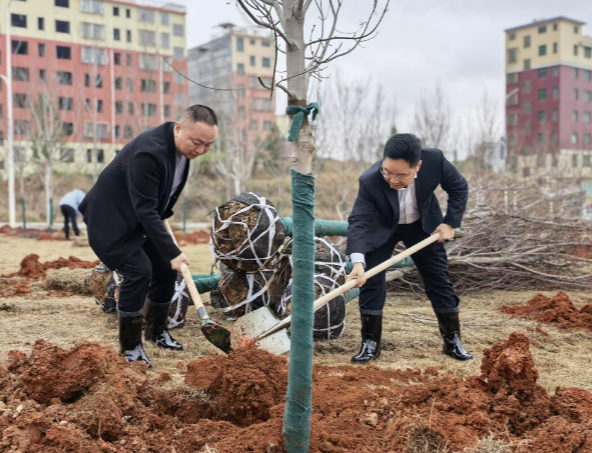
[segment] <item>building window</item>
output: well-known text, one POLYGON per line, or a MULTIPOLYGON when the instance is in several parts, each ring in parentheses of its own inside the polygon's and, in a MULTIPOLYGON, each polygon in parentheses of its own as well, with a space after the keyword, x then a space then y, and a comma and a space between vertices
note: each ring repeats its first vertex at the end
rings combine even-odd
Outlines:
POLYGON ((92 163, 93 161, 92 154, 92 149, 87 149, 87 163, 92 163))
POLYGON ((578 54, 578 45, 574 45, 573 48, 573 52, 574 56, 577 56, 578 54))
POLYGON ((522 89, 523 93, 530 93, 531 91, 531 81, 529 80, 525 80, 523 83, 523 87, 522 89))
POLYGON ((574 79, 578 79, 579 77, 579 68, 573 68, 573 77, 574 79))
MULTIPOLYGON (((591 143, 591 134, 589 133, 585 133, 584 136, 584 144, 586 145, 590 145, 591 143)), ((589 166, 588 167, 590 166, 590 155, 584 155, 584 166, 589 166), (588 163, 587 165, 586 164, 586 159, 588 163)))
POLYGON ((525 101, 523 105, 523 113, 526 114, 530 114, 531 112, 531 105, 530 101, 525 101))
POLYGON ((553 26, 553 30, 556 31, 557 31, 558 27, 557 23, 554 23, 553 26))
POLYGON ((128 113, 129 115, 133 115, 134 113, 134 103, 132 102, 128 102, 128 113))
POLYGON ((262 66, 265 68, 270 68, 270 58, 263 57, 262 60, 262 66))
POLYGON ((250 66, 256 66, 256 57, 254 56, 250 56, 250 66))
POLYGON ((122 77, 116 77, 114 80, 115 89, 118 90, 122 90, 122 85, 123 85, 122 81, 122 77))
POLYGON ((586 123, 591 123, 592 112, 583 112, 583 122, 586 123))
POLYGON ((583 93, 583 100, 587 102, 591 101, 592 99, 592 92, 589 90, 584 90, 583 93))
POLYGON ((557 77, 559 74, 559 68, 558 66, 554 66, 552 72, 553 77, 557 77))
POLYGON ((538 71, 538 78, 546 78, 547 76, 547 68, 539 68, 538 71))
POLYGON ((104 15, 104 2, 97 0, 81 0, 81 11, 89 13, 94 14, 104 15))
POLYGON ((509 85, 518 83, 518 74, 516 73, 511 73, 506 75, 506 84, 509 85))
POLYGON ((131 9, 126 9, 126 18, 131 18, 131 9))
POLYGON ((59 96, 58 101, 59 110, 65 110, 69 111, 73 110, 73 98, 69 97, 60 97, 59 96))
POLYGON ((133 92, 133 79, 129 78, 127 78, 127 84, 128 92, 133 92))
MULTIPOLYGON (((120 136, 120 127, 119 125, 115 125, 114 132, 115 138, 119 138, 120 136)), ((118 153, 118 151, 115 151, 116 156, 118 153)))
POLYGON ((547 27, 545 26, 539 26, 538 28, 538 32, 539 34, 546 33, 547 29, 547 27))
POLYGON ((250 130, 257 130, 258 124, 257 125, 257 120, 251 120, 250 126, 250 130))
POLYGON ((89 99, 85 99, 85 106, 86 112, 91 112, 91 100, 89 99))
POLYGON ((169 105, 164 105, 163 114, 165 118, 169 118, 171 115, 171 106, 169 105))
POLYGON ((131 30, 126 30, 126 41, 130 43, 132 42, 132 37, 131 30))
POLYGON ((95 101, 98 103, 96 105, 97 109, 97 113, 103 113, 103 102, 104 101, 100 100, 95 101))
MULTIPOLYGON (((184 28, 183 24, 173 24, 173 34, 174 36, 183 37, 184 35, 184 28)), ((242 38, 238 38, 241 39, 242 41, 242 38)))
POLYGON ((574 33, 577 34, 578 34, 578 27, 576 26, 574 26, 574 33))
POLYGON ((547 49, 546 45, 540 45, 538 49, 538 54, 539 56, 543 56, 547 55, 547 49))
POLYGON ((578 122, 579 115, 578 111, 575 111, 575 109, 572 113, 572 121, 574 122, 578 122))
POLYGON ((262 40, 262 46, 265 47, 270 47, 270 42, 268 41, 262 40))
POLYGON ((11 24, 13 27, 26 28, 27 28, 27 16, 25 15, 15 14, 11 14, 11 24))
POLYGON ((126 54, 126 63, 128 67, 132 67, 133 63, 133 61, 132 54, 126 54))
POLYGON ((69 0, 55 0, 55 3, 54 3, 56 7, 60 7, 69 8, 69 0))
POLYGON ((508 64, 516 63, 517 61, 517 48, 512 48, 507 50, 507 56, 508 64))
POLYGON ((578 134, 576 133, 572 133, 572 135, 571 140, 572 144, 577 144, 578 142, 578 134))
POLYGON ((530 59, 525 59, 524 62, 524 70, 530 70, 531 68, 531 63, 530 59))
POLYGON ((264 121, 264 130, 266 131, 270 131, 271 129, 272 124, 271 121, 264 121))
POLYGON ((169 25, 170 23, 170 17, 169 13, 165 12, 162 12, 160 13, 161 25, 169 25))
POLYGON ((154 31, 144 30, 139 30, 139 44, 143 46, 152 46, 152 47, 156 46, 156 34, 154 31))
POLYGON ((29 69, 27 68, 18 67, 14 67, 12 68, 13 80, 15 81, 28 82, 29 80, 29 69))
POLYGON ((70 23, 67 21, 56 20, 55 23, 55 28, 56 32, 69 34, 70 32, 70 23))
POLYGON ((514 135, 510 135, 508 138, 508 146, 510 147, 514 147, 516 142, 516 136, 514 135))
POLYGON ((44 69, 40 69, 39 72, 39 76, 41 81, 45 81, 46 79, 46 70, 44 69))
POLYGON ((72 85, 72 72, 58 71, 57 73, 57 77, 59 85, 72 85))
POLYGON ((538 100, 546 100, 547 98, 547 89, 539 89, 538 92, 538 100))
POLYGON ((236 50, 239 52, 243 52, 244 50, 244 39, 242 38, 238 38, 237 36, 236 43, 236 50))
POLYGON ((153 10, 141 8, 139 10, 139 19, 141 22, 145 22, 154 23, 155 21, 155 11, 153 10))
POLYGON ((28 42, 24 41, 12 40, 12 54, 28 55, 28 42))
POLYGON ((141 91, 144 92, 156 92, 156 81, 147 79, 141 79, 141 91))
POLYGON ((586 80, 591 80, 592 78, 592 70, 583 70, 584 78, 586 80))
POLYGON ((524 135, 530 135, 531 130, 530 126, 531 125, 527 123, 527 124, 524 125, 524 135))
POLYGON ((158 68, 158 62, 156 54, 149 54, 145 53, 139 55, 139 65, 140 69, 147 70, 156 71, 158 68))
POLYGON ((71 48, 66 46, 56 46, 56 51, 58 60, 59 59, 66 59, 70 60, 71 58, 71 48))
POLYGON ((237 75, 239 75, 241 76, 245 74, 244 68, 244 64, 242 63, 238 63, 237 66, 237 75))
POLYGON ((584 50, 584 57, 587 58, 592 58, 592 48, 590 47, 585 47, 584 50))
POLYGON ((39 17, 38 20, 38 30, 44 30, 44 19, 43 17, 39 17))
POLYGON ((118 114, 123 114, 123 102, 121 101, 116 101, 115 104, 115 113, 118 114))
POLYGON ((538 114, 538 122, 541 123, 545 122, 547 118, 547 114, 546 111, 539 111, 538 114))
POLYGON ((507 126, 516 126, 517 124, 517 119, 518 115, 515 113, 510 113, 512 114, 507 114, 506 120, 507 126))
POLYGON ((182 47, 174 47, 173 52, 173 58, 176 60, 183 60, 184 58, 184 48, 182 47))
POLYGON ((553 44, 553 52, 554 54, 558 52, 558 44, 559 43, 555 42, 553 44))
POLYGON ((155 104, 149 104, 143 103, 142 106, 142 110, 143 116, 156 116, 157 110, 157 105, 155 104))
POLYGON ((170 34, 168 33, 161 33, 161 47, 165 49, 171 48, 170 47, 170 34))
MULTIPOLYGON (((61 162, 68 163, 73 163, 74 161, 74 156, 75 152, 74 148, 63 148, 61 149, 60 150, 60 154, 59 159, 61 162)), ((64 135, 73 135, 71 134, 65 133, 64 135)), ((69 124, 74 125, 71 123, 65 123, 64 125, 65 127, 65 124, 69 124)))
POLYGON ((122 53, 116 52, 114 54, 114 64, 117 65, 121 65, 121 54, 122 53))
POLYGON ((558 99, 558 87, 554 87, 552 90, 552 98, 554 99, 558 99))
POLYGON ((238 109, 238 118, 240 119, 244 119, 245 117, 245 107, 243 106, 239 106, 238 109))
POLYGON ((29 121, 25 121, 15 120, 14 123, 14 133, 18 135, 28 135, 30 131, 30 125, 29 121))
POLYGON ((238 85, 237 88, 237 93, 238 97, 243 98, 245 97, 245 86, 243 85, 238 85))
POLYGON ((124 125, 124 138, 129 139, 133 138, 133 128, 130 126, 126 125, 125 127, 124 125))
POLYGON ((120 11, 119 7, 113 7, 113 16, 118 16, 120 15, 120 11))
POLYGON ((29 95, 27 94, 22 94, 16 93, 13 95, 14 107, 17 108, 21 108, 28 109, 30 106, 30 102, 29 95))
POLYGON ((113 31, 113 39, 116 41, 120 41, 120 29, 116 28, 114 28, 113 31))
POLYGON ((163 93, 164 94, 169 94, 170 92, 170 82, 166 81, 164 81, 162 85, 163 93))
POLYGON ((574 100, 578 100, 579 96, 579 90, 577 89, 573 89, 573 98, 574 100))
MULTIPOLYGON (((572 157, 572 166, 574 167, 578 167, 578 160, 579 162, 578 156, 577 154, 573 154, 572 157)), ((576 144, 577 142, 577 134, 573 134, 576 136, 576 144)), ((572 137, 572 144, 573 142, 573 135, 572 137)))
POLYGON ((531 45, 531 38, 528 34, 527 36, 524 36, 523 40, 524 48, 529 48, 531 45))
POLYGON ((108 57, 107 50, 102 48, 94 47, 82 47, 81 50, 82 51, 81 60, 83 63, 90 64, 106 65, 108 61, 108 57))
MULTIPOLYGON (((102 78, 100 75, 96 75, 95 78, 95 82, 94 86, 97 88, 102 88, 102 78)), ((89 74, 85 74, 85 87, 90 87, 90 82, 91 78, 89 74)))
MULTIPOLYGON (((558 140, 558 136, 557 132, 552 132, 552 141, 555 145, 556 144, 558 140)), ((556 156, 557 155, 553 155, 553 161, 552 165, 555 167, 557 166, 558 160, 556 156)))
POLYGON ((508 35, 508 39, 511 40, 515 40, 516 36, 516 34, 515 33, 511 33, 508 35))
POLYGON ((552 113, 552 121, 557 121, 558 119, 558 110, 553 110, 552 113))
MULTIPOLYGON (((97 162, 99 163, 103 163, 104 161, 104 150, 102 149, 98 149, 97 152, 96 157, 97 155, 97 162)), ((107 137, 103 137, 101 138, 105 138, 107 137)))

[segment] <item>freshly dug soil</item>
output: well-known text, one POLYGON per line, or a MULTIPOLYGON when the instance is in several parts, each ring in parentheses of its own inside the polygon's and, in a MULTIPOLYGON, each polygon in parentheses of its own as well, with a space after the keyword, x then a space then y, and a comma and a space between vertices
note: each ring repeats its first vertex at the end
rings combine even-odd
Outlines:
POLYGON ((47 269, 59 269, 63 268, 74 269, 78 268, 87 269, 91 269, 97 266, 101 262, 98 260, 94 262, 84 261, 71 255, 68 259, 61 258, 61 257, 56 260, 43 263, 39 262, 39 256, 35 254, 30 254, 23 258, 21 262, 19 271, 3 276, 6 277, 16 277, 14 276, 24 277, 31 280, 37 280, 45 278, 47 269))
MULTIPOLYGON (((29 356, 17 351, 11 351, 7 365, 0 368, 0 451, 47 452, 148 452, 181 453, 215 451, 220 453, 253 452, 283 452, 282 425, 287 377, 286 360, 254 348, 243 348, 225 356, 212 355, 189 362, 185 376, 185 386, 174 387, 166 384, 172 377, 167 373, 148 373, 144 364, 129 365, 111 349, 92 342, 84 342, 69 351, 38 340, 29 356)), ((368 452, 389 453, 470 451, 484 439, 513 446, 523 452, 559 453, 592 451, 592 394, 579 388, 558 388, 553 396, 536 383, 538 378, 525 334, 513 333, 506 341, 498 342, 484 354, 480 376, 462 377, 439 374, 435 368, 399 371, 381 370, 374 366, 315 366, 313 374, 313 404, 310 452, 368 452)))
POLYGON ((592 304, 585 305, 580 309, 576 308, 568 296, 564 292, 560 292, 552 298, 539 294, 527 302, 527 305, 519 306, 503 306, 499 309, 504 313, 520 316, 536 320, 540 322, 553 325, 564 328, 580 328, 592 331, 592 304))
POLYGON ((181 231, 175 231, 174 234, 179 246, 184 246, 190 244, 205 244, 209 243, 210 237, 210 233, 202 230, 198 230, 191 233, 185 233, 181 231))

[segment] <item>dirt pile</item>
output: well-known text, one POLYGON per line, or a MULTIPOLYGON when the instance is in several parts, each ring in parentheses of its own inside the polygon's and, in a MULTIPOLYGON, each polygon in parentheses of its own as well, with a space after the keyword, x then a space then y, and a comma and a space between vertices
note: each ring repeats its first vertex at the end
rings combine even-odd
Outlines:
POLYGON ((202 230, 198 230, 191 233, 186 233, 179 231, 174 232, 176 239, 180 246, 184 246, 190 244, 205 244, 209 243, 210 237, 210 233, 202 230))
POLYGON ((41 240, 58 241, 66 241, 65 235, 61 232, 56 231, 52 232, 48 229, 41 230, 41 229, 28 228, 24 231, 22 227, 12 228, 7 225, 3 225, 5 226, 0 227, 0 233, 8 236, 41 240))
POLYGON ((558 327, 569 328, 583 328, 592 331, 592 305, 588 304, 579 309, 575 307, 573 303, 565 293, 560 292, 550 299, 542 294, 538 294, 522 306, 503 306, 499 309, 504 313, 520 316, 536 320, 542 323, 551 324, 558 327))
MULTIPOLYGON (((0 369, 0 451, 15 451, 156 452, 283 452, 282 427, 288 365, 285 360, 254 348, 238 349, 227 357, 214 355, 189 362, 185 376, 186 386, 164 386, 172 377, 167 373, 148 373, 143 364, 128 365, 112 350, 91 342, 85 342, 68 351, 38 340, 30 356, 12 351, 6 366, 0 369)), ((315 366, 314 374, 311 452, 374 452, 407 453, 411 451, 465 452, 478 445, 481 439, 521 446, 521 451, 558 452, 592 451, 592 393, 576 388, 558 388, 552 397, 539 384, 526 335, 514 333, 504 342, 499 342, 485 353, 480 375, 466 378, 439 374, 434 368, 399 371, 380 370, 376 367, 341 367, 315 366)))

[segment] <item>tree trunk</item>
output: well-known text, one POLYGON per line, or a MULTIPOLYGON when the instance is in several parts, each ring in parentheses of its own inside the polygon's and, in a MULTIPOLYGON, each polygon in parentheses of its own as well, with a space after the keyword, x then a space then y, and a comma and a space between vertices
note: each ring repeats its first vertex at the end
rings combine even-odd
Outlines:
POLYGON ((235 176, 234 181, 234 187, 235 195, 238 195, 242 193, 241 188, 241 182, 239 178, 235 176))
POLYGON ((51 211, 50 202, 52 195, 52 167, 51 162, 47 162, 45 176, 45 181, 46 203, 46 210, 47 210, 46 214, 48 226, 50 226, 51 218, 51 211))

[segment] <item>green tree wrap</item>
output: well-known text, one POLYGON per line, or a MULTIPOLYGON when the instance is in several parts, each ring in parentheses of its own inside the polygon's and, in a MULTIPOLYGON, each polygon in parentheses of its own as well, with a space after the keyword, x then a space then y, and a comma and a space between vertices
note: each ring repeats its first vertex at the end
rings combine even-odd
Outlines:
POLYGON ((220 274, 196 274, 191 276, 196 286, 198 293, 202 294, 210 291, 218 286, 218 282, 220 278, 220 274))
POLYGON ((291 125, 288 138, 288 142, 293 142, 297 140, 298 134, 301 128, 303 123, 304 117, 309 115, 312 110, 313 114, 312 120, 315 121, 316 116, 319 112, 319 104, 314 102, 307 105, 307 107, 297 106, 288 106, 286 109, 286 114, 290 115, 294 115, 291 125))
POLYGON ((291 350, 289 367, 287 401, 284 416, 283 434, 285 450, 290 453, 309 452, 312 390, 313 340, 313 329, 314 321, 313 306, 315 298, 314 279, 314 259, 315 253, 314 226, 315 184, 313 175, 304 175, 291 170, 292 185, 291 189, 293 208, 293 221, 294 225, 292 258, 293 262, 293 286, 291 336, 291 350))
MULTIPOLYGON (((348 223, 343 221, 321 220, 316 219, 314 223, 315 232, 315 236, 319 237, 324 236, 347 236, 348 223)), ((293 236, 293 221, 291 217, 281 217, 280 219, 284 225, 286 236, 293 236)))

